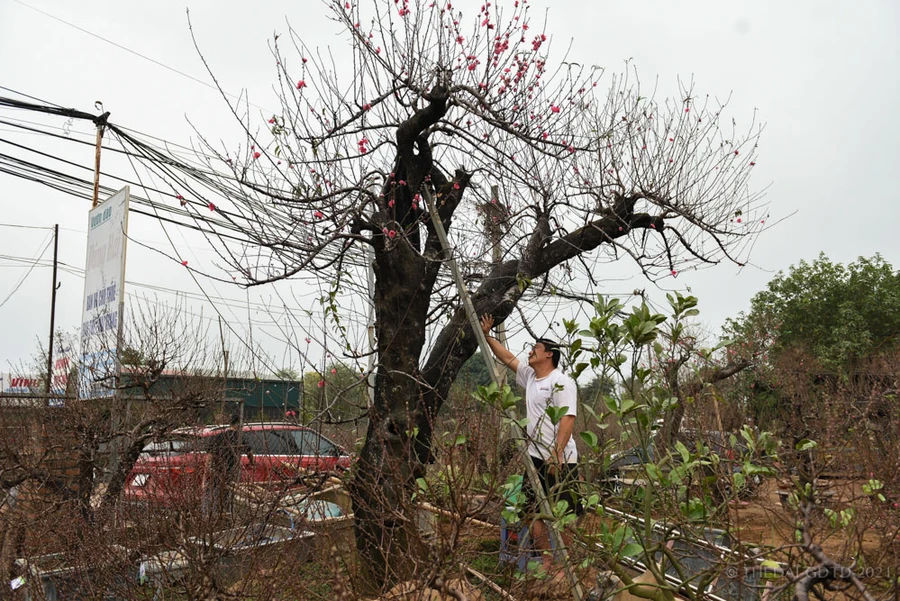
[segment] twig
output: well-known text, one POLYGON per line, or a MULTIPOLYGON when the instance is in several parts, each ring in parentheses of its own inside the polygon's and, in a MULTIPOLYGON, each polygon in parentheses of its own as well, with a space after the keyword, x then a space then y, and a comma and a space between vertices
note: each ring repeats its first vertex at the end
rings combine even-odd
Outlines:
POLYGON ((470 567, 465 567, 467 572, 471 574, 480 580, 495 592, 499 594, 504 599, 508 601, 517 601, 516 598, 504 590, 498 585, 479 572, 470 567))
POLYGON ((436 507, 426 502, 421 502, 419 507, 427 511, 456 519, 462 519, 473 524, 473 525, 490 528, 496 528, 499 526, 474 518, 460 515, 453 512, 436 507))

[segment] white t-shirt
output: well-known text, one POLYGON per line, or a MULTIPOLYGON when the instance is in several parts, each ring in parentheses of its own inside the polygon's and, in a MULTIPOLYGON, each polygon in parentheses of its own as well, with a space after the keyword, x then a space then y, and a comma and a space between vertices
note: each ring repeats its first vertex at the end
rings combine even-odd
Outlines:
MULTIPOLYGON (((529 440, 528 451, 531 456, 547 460, 550 456, 550 451, 556 444, 557 427, 553 423, 546 411, 548 406, 567 407, 565 414, 575 416, 577 412, 577 391, 575 381, 557 368, 543 378, 537 378, 534 369, 529 366, 526 361, 520 361, 516 374, 516 383, 525 389, 525 393, 528 423, 526 430, 529 440)), ((576 463, 578 456, 573 432, 564 451, 562 463, 576 463)))

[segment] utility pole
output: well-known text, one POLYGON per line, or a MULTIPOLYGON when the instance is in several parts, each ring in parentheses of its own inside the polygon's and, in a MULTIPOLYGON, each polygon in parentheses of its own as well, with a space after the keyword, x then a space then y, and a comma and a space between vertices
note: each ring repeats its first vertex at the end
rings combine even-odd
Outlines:
POLYGON ((57 281, 58 253, 58 238, 59 224, 54 224, 54 246, 52 279, 49 343, 48 348, 47 371, 47 380, 46 385, 47 403, 49 404, 53 378, 53 357, 55 318, 56 293, 58 288, 57 281))
POLYGON ((223 356, 223 385, 222 400, 220 408, 220 421, 225 424, 226 416, 226 408, 228 392, 228 388, 229 352, 226 348, 223 326, 223 320, 221 315, 219 315, 218 323, 223 356))
MULTIPOLYGON (((99 188, 100 164, 102 141, 108 117, 111 113, 105 112, 94 120, 96 127, 95 158, 95 170, 93 187, 92 208, 95 208, 99 202, 99 188)), ((102 103, 96 103, 95 105, 102 110, 102 103)))

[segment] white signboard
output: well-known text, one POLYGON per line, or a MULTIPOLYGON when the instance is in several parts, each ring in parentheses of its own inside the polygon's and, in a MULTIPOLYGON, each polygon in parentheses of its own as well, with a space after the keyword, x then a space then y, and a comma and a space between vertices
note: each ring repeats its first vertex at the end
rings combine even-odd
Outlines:
POLYGON ((126 187, 90 211, 88 232, 81 336, 82 350, 82 364, 79 382, 79 397, 84 398, 112 397, 119 368, 117 353, 121 337, 123 319, 127 223, 130 187, 126 187))
MULTIPOLYGON (((46 376, 23 375, 15 373, 0 373, 0 396, 9 395, 9 398, 3 398, 0 402, 1 406, 14 406, 19 405, 36 406, 35 401, 46 391, 46 376), (25 397, 17 403, 15 397, 25 397)), ((63 406, 68 384, 68 369, 71 363, 67 356, 54 361, 51 396, 48 402, 49 406, 63 406)))
POLYGON ((41 394, 44 390, 44 381, 39 378, 26 376, 22 376, 10 373, 0 373, 0 392, 8 394, 41 394))

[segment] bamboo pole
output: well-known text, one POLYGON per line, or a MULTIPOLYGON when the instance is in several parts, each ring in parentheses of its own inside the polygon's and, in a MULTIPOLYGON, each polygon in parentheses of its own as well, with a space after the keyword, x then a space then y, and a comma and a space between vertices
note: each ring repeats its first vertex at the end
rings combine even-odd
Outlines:
MULTIPOLYGON (((445 260, 451 271, 476 340, 494 382, 498 387, 502 387, 502 383, 493 364, 492 353, 479 323, 479 319, 451 249, 448 238, 430 190, 423 186, 423 194, 426 200, 433 225, 444 252, 448 255, 445 260)), ((574 601, 580 601, 584 598, 581 586, 568 561, 568 553, 562 536, 555 521, 548 520, 548 531, 554 547, 561 558, 566 577, 571 585, 574 601)), ((542 486, 536 469, 531 461, 524 461, 527 476, 537 499, 541 513, 546 516, 552 516, 553 512, 542 486)), ((524 447, 526 432, 519 424, 512 410, 505 410, 506 415, 520 432, 518 439, 520 448, 524 447)))

